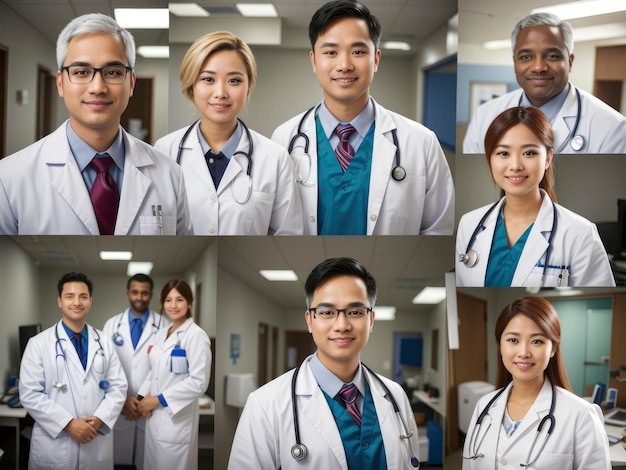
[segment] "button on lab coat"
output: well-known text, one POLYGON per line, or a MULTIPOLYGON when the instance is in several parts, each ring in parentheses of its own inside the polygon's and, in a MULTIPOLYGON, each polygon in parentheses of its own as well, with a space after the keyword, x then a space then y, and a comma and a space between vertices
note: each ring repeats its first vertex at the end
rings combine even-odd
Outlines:
POLYGON ((60 321, 28 341, 21 363, 19 389, 22 405, 35 420, 30 447, 29 469, 84 470, 112 469, 113 465, 113 436, 111 431, 120 413, 126 397, 127 382, 118 357, 112 350, 113 344, 102 332, 98 331, 104 354, 103 365, 96 356, 99 346, 93 328, 88 326, 88 355, 86 371, 82 366, 75 348, 60 321), (73 417, 97 416, 103 423, 96 438, 89 443, 81 444, 73 439, 63 430, 73 417), (109 388, 105 391, 99 385, 103 379, 109 381, 109 388), (54 389, 53 384, 57 381, 68 386, 54 389), (55 327, 60 339, 59 346, 55 348, 56 342, 55 327), (61 347, 66 357, 65 362, 60 355, 61 347))
MULTIPOLYGON (((548 269, 546 275, 544 286, 557 286, 561 275, 561 286, 575 286, 579 287, 594 286, 606 287, 615 285, 608 258, 595 224, 557 204, 557 227, 553 237, 548 269), (560 269, 561 265, 569 267, 567 271, 560 269), (556 265, 560 268, 550 268, 556 265)), ((473 232, 491 205, 486 206, 463 215, 459 223, 456 241, 456 286, 484 286, 487 267, 498 215, 506 198, 502 198, 482 226, 485 228, 478 233, 472 247, 479 257, 478 261, 472 268, 459 261, 459 255, 465 254, 473 232)), ((536 287, 541 286, 545 256, 549 237, 553 227, 553 203, 547 194, 542 190, 543 198, 542 205, 528 237, 511 283, 511 287, 536 287)))
MULTIPOLYGON (((544 449, 530 469, 537 470, 610 470, 611 466, 610 461, 607 436, 603 426, 602 412, 598 406, 590 403, 559 387, 555 387, 556 398, 554 414, 555 424, 552 434, 548 439, 544 449)), ((480 428, 475 435, 476 439, 484 438, 478 452, 485 457, 474 459, 463 458, 463 470, 520 470, 520 463, 526 463, 529 451, 541 420, 549 412, 552 395, 550 383, 547 377, 539 394, 507 445, 502 443, 502 449, 498 450, 499 438, 508 397, 512 386, 512 382, 491 407, 480 428), (500 455, 499 461, 496 456, 497 451, 500 455)), ((472 449, 470 441, 478 417, 497 390, 481 398, 475 408, 466 437, 463 453, 464 457, 473 456, 476 449, 472 449)), ((536 456, 545 436, 545 432, 550 425, 547 421, 537 441, 531 460, 536 456)))
MULTIPOLYGON (((291 384, 294 371, 289 371, 250 394, 238 424, 230 454, 228 470, 251 469, 307 469, 324 470, 347 469, 347 462, 341 438, 335 420, 323 394, 310 369, 310 355, 302 365, 297 376, 296 389, 301 442, 308 448, 308 456, 298 463, 291 455, 291 448, 295 443, 291 393, 291 384)), ((380 427, 389 469, 410 469, 410 457, 408 453, 408 441, 400 439, 402 427, 390 401, 385 396, 385 391, 378 381, 372 377, 368 371, 363 369, 365 377, 370 387, 380 427)), ((403 389, 395 382, 381 377, 397 401, 402 418, 410 429, 415 431, 410 440, 415 455, 419 458, 417 429, 409 402, 403 389)))
MULTIPOLYGON (((440 145, 434 133, 420 124, 382 107, 371 98, 375 107, 375 131, 367 213, 367 235, 451 235, 454 227, 454 189, 448 164, 440 145), (400 182, 392 179, 391 173, 395 165, 396 148, 391 133, 393 129, 397 130, 401 165, 406 171, 406 178, 400 182)), ((323 183, 318 186, 317 177, 317 138, 314 112, 310 112, 300 128, 309 138, 309 153, 311 157, 311 166, 309 178, 305 184, 297 184, 303 204, 304 230, 306 235, 317 235, 318 187, 323 190, 323 183)), ((271 138, 288 149, 291 140, 297 133, 298 125, 303 117, 304 112, 278 127, 271 138)), ((296 174, 308 174, 307 158, 300 158, 303 152, 304 139, 300 136, 291 154, 296 174)))
MULTIPOLYGON (((88 191, 78 166, 69 146, 66 133, 67 121, 49 135, 20 151, 0 161, 0 234, 99 235, 98 225, 88 191)), ((193 234, 182 173, 170 160, 150 146, 128 134, 120 127, 123 137, 125 152, 124 174, 120 197, 120 201, 114 235, 170 235, 193 234), (152 210, 152 205, 160 205, 162 209, 162 229, 152 210)))
MULTIPOLYGON (((579 89, 581 97, 581 115, 575 135, 583 136, 585 142, 584 146, 577 151, 572 148, 567 140, 576 123, 578 104, 574 85, 570 84, 570 89, 565 101, 555 120, 553 127, 555 142, 555 151, 561 148, 563 142, 567 141, 560 153, 598 154, 605 153, 626 153, 626 117, 621 114, 591 94, 579 89)), ((484 155, 484 139, 488 128, 497 115, 506 109, 519 106, 520 100, 523 90, 519 89, 485 103, 478 108, 469 125, 463 144, 463 153, 468 154, 479 153, 484 155)))
MULTIPOLYGON (((248 188, 246 176, 248 161, 244 155, 234 155, 227 167, 217 190, 207 166, 197 134, 197 122, 183 143, 180 160, 184 174, 195 235, 303 235, 302 210, 299 195, 295 187, 295 181, 289 159, 285 149, 252 130, 250 132, 253 142, 253 154, 251 160, 252 193, 249 200, 243 205, 236 201, 245 201, 248 188)), ((154 146, 175 160, 184 134, 187 127, 160 138, 154 146)), ((249 152, 250 145, 244 131, 236 151, 249 152)))

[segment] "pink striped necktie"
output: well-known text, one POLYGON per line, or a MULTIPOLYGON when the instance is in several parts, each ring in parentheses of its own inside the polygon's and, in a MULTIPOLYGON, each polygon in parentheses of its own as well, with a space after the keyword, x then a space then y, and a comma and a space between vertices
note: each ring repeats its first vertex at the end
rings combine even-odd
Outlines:
POLYGON ((346 405, 346 410, 352 417, 359 427, 361 425, 361 414, 356 403, 356 399, 358 394, 358 390, 356 386, 352 383, 344 386, 339 392, 346 405))
POLYGON ((113 162, 112 156, 106 154, 102 154, 103 156, 96 155, 89 164, 96 170, 97 175, 90 192, 90 196, 98 224, 100 235, 114 235, 116 220, 119 204, 119 193, 115 181, 109 172, 109 168, 113 162))
POLYGON ((339 137, 339 142, 335 149, 335 155, 344 173, 355 153, 354 149, 349 140, 351 135, 355 132, 355 128, 349 124, 339 124, 336 128, 336 132, 339 137))

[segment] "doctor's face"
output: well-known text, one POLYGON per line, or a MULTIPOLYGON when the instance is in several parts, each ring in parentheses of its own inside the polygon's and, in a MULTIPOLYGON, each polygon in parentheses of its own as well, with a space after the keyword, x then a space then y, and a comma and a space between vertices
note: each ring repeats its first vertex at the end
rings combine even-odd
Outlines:
POLYGON ((245 63, 236 51, 224 50, 211 54, 205 61, 193 86, 193 93, 194 103, 203 116, 203 125, 206 120, 209 124, 234 126, 236 118, 245 106, 250 90, 248 74, 245 63))
MULTIPOLYGON (((135 85, 135 73, 131 71, 127 73, 124 83, 118 84, 111 84, 104 81, 101 73, 96 72, 91 82, 82 84, 72 83, 69 79, 68 70, 57 72, 56 82, 59 95, 63 98, 70 115, 70 122, 74 131, 82 138, 89 142, 89 136, 110 132, 113 138, 117 133, 121 116, 127 106, 135 85)), ((66 57, 62 66, 80 65, 100 68, 110 65, 128 66, 123 43, 111 35, 99 33, 91 33, 73 38, 69 43, 66 57)))
POLYGON ((134 314, 139 315, 143 314, 148 308, 152 297, 152 293, 150 287, 150 283, 146 282, 131 281, 127 294, 131 310, 134 314))
MULTIPOLYGON (((317 348, 317 356, 326 367, 337 375, 336 369, 342 371, 348 368, 356 370, 360 357, 360 352, 366 345, 374 323, 374 311, 360 318, 348 319, 344 312, 339 313, 336 318, 323 318, 318 314, 314 317, 312 313, 307 311, 305 317, 309 331, 312 335, 317 348)), ((326 307, 342 309, 349 307, 370 307, 365 283, 358 277, 345 275, 341 275, 329 279, 317 287, 311 301, 311 307, 317 308, 318 313, 326 307)))
POLYGON ((540 107, 563 90, 568 82, 574 58, 574 54, 568 54, 560 28, 556 26, 535 26, 521 29, 516 42, 513 59, 516 78, 533 106, 540 107))
POLYGON ((553 151, 548 150, 538 137, 525 124, 518 124, 506 132, 495 147, 490 157, 490 164, 493 180, 505 193, 509 197, 537 197, 539 193, 539 184, 542 180, 546 170, 551 163, 553 151))
POLYGON ((310 53, 310 60, 318 81, 324 92, 325 104, 336 117, 347 109, 355 115, 365 107, 369 98, 369 90, 379 63, 381 54, 371 39, 367 24, 363 19, 351 18, 342 18, 331 24, 317 40, 313 49, 310 53))
POLYGON ((181 325, 185 320, 191 316, 191 305, 183 295, 175 288, 168 293, 164 300, 163 305, 165 312, 175 326, 181 325))
POLYGON ((544 372, 555 352, 552 341, 548 338, 534 321, 522 314, 516 314, 509 322, 502 334, 499 347, 504 367, 511 373, 514 381, 522 381, 528 383, 536 382, 537 386, 543 384, 544 372))
MULTIPOLYGON (((74 327, 82 329, 92 304, 92 298, 89 292, 88 286, 82 282, 68 282, 63 285, 62 293, 57 299, 58 305, 61 310, 63 320, 68 327, 74 327)), ((78 329, 73 331, 79 331, 78 329)))

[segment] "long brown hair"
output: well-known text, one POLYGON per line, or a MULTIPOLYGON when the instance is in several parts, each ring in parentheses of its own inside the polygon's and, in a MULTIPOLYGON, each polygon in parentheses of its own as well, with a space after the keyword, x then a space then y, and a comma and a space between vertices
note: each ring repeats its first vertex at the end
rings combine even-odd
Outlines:
POLYGON ((191 307, 193 302, 193 294, 191 289, 188 283, 183 280, 179 279, 172 279, 166 283, 162 289, 161 294, 160 300, 163 307, 165 300, 172 289, 176 289, 181 295, 187 301, 189 305, 188 310, 185 317, 190 318, 192 315, 191 307))
MULTIPOLYGON (((549 121, 539 109, 530 107, 513 107, 506 110, 499 114, 490 125, 485 135, 484 144, 486 159, 491 170, 491 157, 496 147, 503 137, 505 133, 518 124, 522 124, 528 128, 541 142, 548 152, 554 148, 554 137, 552 128, 549 121)), ((539 185, 540 188, 544 189, 552 201, 556 202, 556 195, 554 191, 554 187, 552 165, 549 165, 545 170, 544 176, 539 185)), ((504 190, 501 190, 501 196, 504 196, 504 190)))
POLYGON ((502 388, 512 381, 512 375, 504 366, 500 350, 500 341, 505 328, 514 316, 521 314, 532 320, 541 330, 544 335, 552 341, 555 354, 550 360, 544 373, 554 385, 571 391, 571 386, 566 374, 560 347, 561 335, 561 329, 559 317, 552 304, 543 298, 532 296, 527 296, 515 300, 504 308, 497 319, 495 329, 495 337, 498 347, 498 360, 496 382, 496 388, 502 388))

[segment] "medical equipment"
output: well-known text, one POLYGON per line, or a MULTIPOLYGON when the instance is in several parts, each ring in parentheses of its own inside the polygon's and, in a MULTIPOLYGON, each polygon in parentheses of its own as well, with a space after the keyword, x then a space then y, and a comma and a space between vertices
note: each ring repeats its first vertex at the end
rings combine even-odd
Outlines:
MULTIPOLYGON (((583 136, 577 133, 580 121, 582 108, 582 100, 580 92, 575 86, 574 88, 576 93, 577 99, 577 110, 576 119, 573 127, 568 136, 559 147, 555 152, 555 154, 561 153, 569 141, 571 148, 575 151, 579 151, 583 148, 585 144, 585 140, 583 136)), ((522 106, 522 99, 525 94, 521 93, 518 106, 522 106)))
MULTIPOLYGON (((67 367, 67 358, 64 350, 61 341, 66 341, 65 339, 61 339, 58 333, 58 323, 55 327, 55 338, 56 336, 55 348, 56 378, 52 385, 54 388, 61 389, 66 389, 67 383, 60 382, 60 376, 59 372, 58 359, 63 358, 64 366, 67 367)), ((93 366, 95 372, 99 374, 104 374, 105 368, 105 355, 98 332, 92 327, 95 336, 94 337, 99 346, 94 357, 93 366), (99 363, 100 367, 95 364, 99 363)))
MULTIPOLYGON (((312 167, 312 161, 309 152, 310 141, 307 135, 302 130, 302 126, 308 115, 316 108, 315 106, 308 109, 298 123, 297 132, 291 139, 288 148, 288 153, 291 155, 296 147, 296 141, 300 138, 304 140, 304 145, 300 146, 303 150, 303 154, 296 158, 295 164, 296 174, 296 182, 306 186, 311 186, 311 183, 307 183, 309 179, 312 167), (306 175, 300 172, 301 162, 305 157, 308 162, 306 175)), ((392 178, 396 181, 401 181, 405 179, 406 175, 406 170, 400 165, 400 152, 396 129, 392 129, 391 131, 394 144, 396 147, 394 167, 391 172, 392 178)))
MULTIPOLYGON (((555 418, 554 414, 556 397, 555 388, 551 382, 551 389, 552 393, 550 409, 547 415, 542 418, 538 426, 537 431, 529 449, 525 463, 520 464, 521 467, 530 467, 537 459, 543 450, 555 427, 555 418), (538 438, 544 426, 549 420, 550 424, 545 437, 537 455, 531 461, 531 457, 538 438)), ((469 439, 468 445, 471 455, 467 457, 463 455, 463 459, 475 460, 479 458, 484 458, 484 454, 479 452, 484 439, 491 425, 492 420, 489 414, 489 409, 502 394, 506 390, 506 386, 497 392, 479 415, 477 419, 469 439), (485 417, 489 417, 489 424, 481 439, 477 442, 478 437, 477 433, 480 433, 480 428, 485 417)))
MULTIPOLYGON (((251 134, 249 129, 245 123, 241 119, 237 118, 237 121, 242 125, 248 140, 248 152, 238 151, 233 154, 233 159, 238 155, 243 155, 246 159, 247 163, 246 168, 246 176, 248 183, 247 193, 245 198, 243 200, 239 200, 235 195, 234 185, 235 187, 235 182, 234 180, 231 186, 231 191, 234 199, 238 204, 245 205, 249 200, 251 195, 252 189, 251 169, 252 169, 253 142, 251 134)), ((200 120, 199 119, 187 128, 179 144, 176 161, 180 165, 183 147, 185 142, 192 130, 200 120)))
MULTIPOLYGON (((119 332, 119 328, 121 327, 122 322, 126 316, 126 311, 119 315, 121 316, 117 324, 115 333, 112 335, 112 339, 115 345, 120 346, 124 345, 124 340, 122 336, 119 332)), ((153 331, 153 335, 157 333, 161 326, 162 318, 161 316, 159 319, 158 325, 155 324, 155 320, 154 313, 151 312, 152 325, 153 331)))
MULTIPOLYGON (((458 258, 460 262, 470 268, 474 267, 478 262, 480 258, 479 254, 474 250, 472 248, 476 240, 477 235, 483 230, 485 229, 484 224, 486 220, 500 202, 498 201, 489 207, 489 208, 481 218, 473 232, 468 243, 465 253, 460 253, 458 258)), ((553 212, 553 222, 552 229, 548 238, 548 246, 546 250, 541 281, 541 286, 543 286, 547 269, 549 266, 549 259, 552 247, 553 238, 557 228, 557 221, 558 221, 556 204, 552 200, 553 212)), ((559 286, 562 278, 562 273, 559 278, 559 286)))
MULTIPOLYGON (((400 412, 398 404, 387 386, 377 374, 364 364, 363 366, 382 386, 390 400, 397 417, 402 427, 400 435, 400 440, 406 440, 408 444, 411 466, 418 469, 420 464, 413 451, 410 439, 414 435, 414 430, 409 430, 400 412)), ((294 459, 298 461, 304 460, 308 454, 308 448, 300 441, 299 421, 296 398, 296 382, 300 367, 299 365, 295 370, 293 375, 291 387, 291 394, 293 414, 293 418, 295 437, 296 442, 291 449, 291 454, 294 459)))

